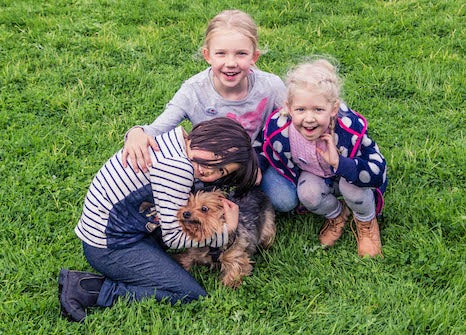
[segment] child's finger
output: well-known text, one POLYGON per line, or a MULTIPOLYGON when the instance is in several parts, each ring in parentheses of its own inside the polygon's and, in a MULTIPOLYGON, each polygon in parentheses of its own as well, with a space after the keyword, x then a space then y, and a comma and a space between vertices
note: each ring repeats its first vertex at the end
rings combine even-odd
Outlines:
POLYGON ((333 137, 329 134, 324 134, 320 136, 320 139, 324 140, 328 145, 333 144, 333 137))
POLYGON ((227 210, 238 210, 239 212, 239 206, 235 203, 229 200, 224 198, 223 200, 222 198, 224 209, 227 210))
POLYGON ((128 152, 126 148, 123 149, 122 158, 122 164, 125 169, 128 165, 127 160, 128 152))
POLYGON ((127 157, 129 158, 129 162, 130 162, 132 166, 134 171, 137 173, 139 172, 139 167, 137 162, 137 158, 135 152, 133 151, 128 151, 128 153, 127 157))
POLYGON ((160 149, 157 143, 153 137, 149 137, 149 140, 148 141, 151 148, 155 151, 160 151, 160 149))

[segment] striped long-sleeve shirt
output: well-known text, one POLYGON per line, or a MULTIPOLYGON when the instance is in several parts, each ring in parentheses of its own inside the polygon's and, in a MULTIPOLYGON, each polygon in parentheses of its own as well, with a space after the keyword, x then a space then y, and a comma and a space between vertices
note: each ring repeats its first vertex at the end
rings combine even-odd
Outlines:
POLYGON ((142 239, 150 233, 147 227, 148 219, 145 213, 140 213, 140 205, 144 202, 154 203, 161 228, 163 241, 169 248, 176 249, 206 246, 219 247, 228 241, 228 235, 225 227, 223 231, 215 235, 210 239, 198 243, 189 239, 182 230, 176 217, 177 210, 186 203, 194 181, 193 166, 187 156, 183 128, 179 127, 155 138, 160 150, 156 151, 151 150, 152 166, 148 171, 135 173, 131 166, 123 169, 122 162, 122 149, 108 160, 93 179, 84 202, 82 215, 74 231, 80 239, 89 245, 100 248, 123 248, 142 239))

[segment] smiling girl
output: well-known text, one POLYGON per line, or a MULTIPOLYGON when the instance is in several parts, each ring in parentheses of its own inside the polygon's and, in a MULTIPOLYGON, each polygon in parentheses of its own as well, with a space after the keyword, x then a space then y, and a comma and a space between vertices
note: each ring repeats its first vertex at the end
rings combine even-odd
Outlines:
POLYGON ((383 193, 387 187, 386 162, 377 145, 368 135, 366 118, 347 107, 340 99, 341 84, 334 67, 326 59, 320 59, 313 62, 299 65, 289 73, 286 83, 287 87, 287 98, 284 111, 278 111, 271 115, 266 123, 259 151, 262 171, 273 172, 280 183, 266 185, 266 194, 277 193, 295 194, 290 198, 291 210, 299 201, 311 212, 325 217, 326 221, 320 232, 319 238, 322 245, 327 247, 333 246, 342 234, 351 210, 356 224, 358 251, 358 255, 371 257, 383 254, 377 217, 383 206, 383 193))
POLYGON ((128 157, 133 167, 136 171, 141 168, 144 172, 151 164, 148 147, 158 150, 153 140, 153 136, 172 129, 186 119, 195 125, 203 121, 222 116, 236 120, 244 127, 253 141, 257 136, 270 113, 283 104, 285 93, 285 86, 281 79, 276 75, 259 70, 255 65, 261 53, 258 47, 258 30, 256 24, 248 14, 239 10, 225 10, 216 15, 209 23, 205 33, 202 54, 205 60, 210 66, 205 70, 195 75, 183 83, 181 87, 167 105, 161 115, 150 125, 132 127, 126 135, 123 156, 123 163, 126 168, 128 157))

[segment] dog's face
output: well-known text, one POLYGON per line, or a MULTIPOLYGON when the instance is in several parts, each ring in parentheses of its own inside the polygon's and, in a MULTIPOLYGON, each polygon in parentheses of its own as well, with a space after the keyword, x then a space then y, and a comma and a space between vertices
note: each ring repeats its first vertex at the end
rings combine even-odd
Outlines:
POLYGON ((190 194, 187 204, 179 209, 177 213, 177 217, 183 230, 192 240, 199 241, 209 238, 216 232, 220 233, 222 230, 225 222, 224 217, 224 213, 222 199, 226 197, 218 189, 211 192, 207 192, 199 191, 194 194, 190 194))

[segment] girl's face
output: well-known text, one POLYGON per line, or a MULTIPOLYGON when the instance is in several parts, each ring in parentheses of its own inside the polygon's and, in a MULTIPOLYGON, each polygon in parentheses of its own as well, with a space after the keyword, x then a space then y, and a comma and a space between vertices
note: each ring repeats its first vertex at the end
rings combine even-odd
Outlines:
POLYGON ((208 48, 203 48, 203 55, 205 59, 212 67, 215 89, 225 98, 229 98, 233 100, 243 99, 247 94, 248 90, 248 84, 247 77, 250 71, 250 67, 254 65, 260 54, 259 50, 254 50, 252 41, 246 36, 234 30, 225 29, 215 32, 212 36, 209 42, 208 48))
POLYGON ((297 88, 291 102, 287 102, 287 107, 291 116, 293 125, 303 137, 310 141, 314 141, 320 138, 320 136, 327 132, 332 117, 336 116, 338 111, 338 101, 334 103, 330 102, 323 94, 311 91, 304 88, 297 88))
POLYGON ((204 160, 215 161, 219 159, 213 152, 203 150, 193 149, 188 149, 188 157, 191 161, 193 165, 194 169, 194 177, 204 182, 213 182, 239 169, 239 163, 230 163, 223 166, 217 167, 208 166, 197 162, 199 160, 204 160))

